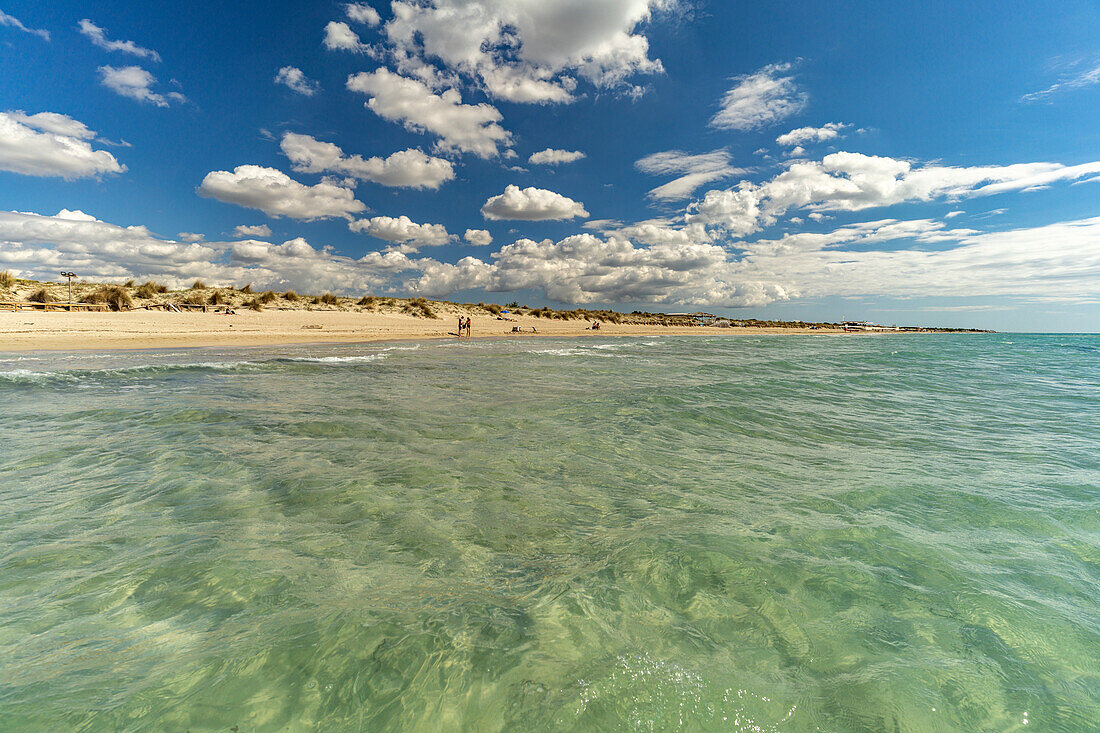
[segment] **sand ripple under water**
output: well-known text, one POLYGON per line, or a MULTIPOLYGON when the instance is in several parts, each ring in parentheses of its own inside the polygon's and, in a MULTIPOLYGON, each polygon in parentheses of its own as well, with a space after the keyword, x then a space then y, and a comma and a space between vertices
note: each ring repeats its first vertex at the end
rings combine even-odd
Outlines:
POLYGON ((1062 731, 1097 730, 1100 699, 1100 337, 938 335, 906 337, 622 338, 85 354, 0 354, 0 730, 347 730, 1062 731))

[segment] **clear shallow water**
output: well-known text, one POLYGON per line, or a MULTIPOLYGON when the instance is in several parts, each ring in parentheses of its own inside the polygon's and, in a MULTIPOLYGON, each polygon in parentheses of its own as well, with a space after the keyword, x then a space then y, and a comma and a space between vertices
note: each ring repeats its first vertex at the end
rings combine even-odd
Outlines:
POLYGON ((776 337, 549 340, 130 353, 0 355, 0 730, 393 730, 1096 731, 1100 709, 1100 337, 972 335, 868 338, 776 337))

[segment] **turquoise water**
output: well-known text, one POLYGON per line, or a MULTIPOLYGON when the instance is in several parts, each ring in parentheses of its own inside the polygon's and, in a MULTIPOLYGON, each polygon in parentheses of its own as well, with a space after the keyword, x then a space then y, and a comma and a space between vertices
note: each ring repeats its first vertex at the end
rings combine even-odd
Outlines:
POLYGON ((1098 730, 1100 707, 1100 337, 935 335, 886 337, 611 338, 88 354, 0 354, 0 730, 274 731, 340 730, 1073 731, 1098 730))

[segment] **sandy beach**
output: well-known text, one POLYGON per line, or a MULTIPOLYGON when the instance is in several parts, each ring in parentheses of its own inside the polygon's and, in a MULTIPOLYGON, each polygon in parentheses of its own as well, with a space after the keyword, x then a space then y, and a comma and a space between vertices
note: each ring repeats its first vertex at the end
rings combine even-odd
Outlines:
MULTIPOLYGON (((224 346, 255 346, 306 343, 349 343, 409 339, 453 339, 457 328, 458 313, 435 319, 391 313, 314 310, 272 310, 257 312, 243 309, 235 315, 195 312, 173 312, 138 310, 123 312, 50 312, 36 311, 0 312, 0 351, 61 350, 113 350, 224 346)), ((842 333, 823 329, 693 327, 603 323, 599 331, 588 331, 589 322, 577 320, 550 320, 528 316, 515 316, 513 322, 474 316, 471 338, 524 338, 542 336, 712 335, 842 333), (511 332, 515 325, 523 329, 521 333, 511 332)))

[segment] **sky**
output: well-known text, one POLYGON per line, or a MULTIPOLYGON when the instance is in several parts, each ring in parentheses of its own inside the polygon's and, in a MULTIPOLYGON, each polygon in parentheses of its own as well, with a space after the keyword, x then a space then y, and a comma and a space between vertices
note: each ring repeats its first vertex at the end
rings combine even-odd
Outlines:
POLYGON ((23 277, 55 280, 63 269, 95 282, 150 278, 180 287, 193 281, 315 293, 413 295, 462 301, 677 312, 704 310, 737 318, 840 319, 1029 331, 1100 331, 1100 5, 1091 0, 1039 3, 723 2, 713 0, 371 0, 367 2, 0 2, 0 267, 23 277))

